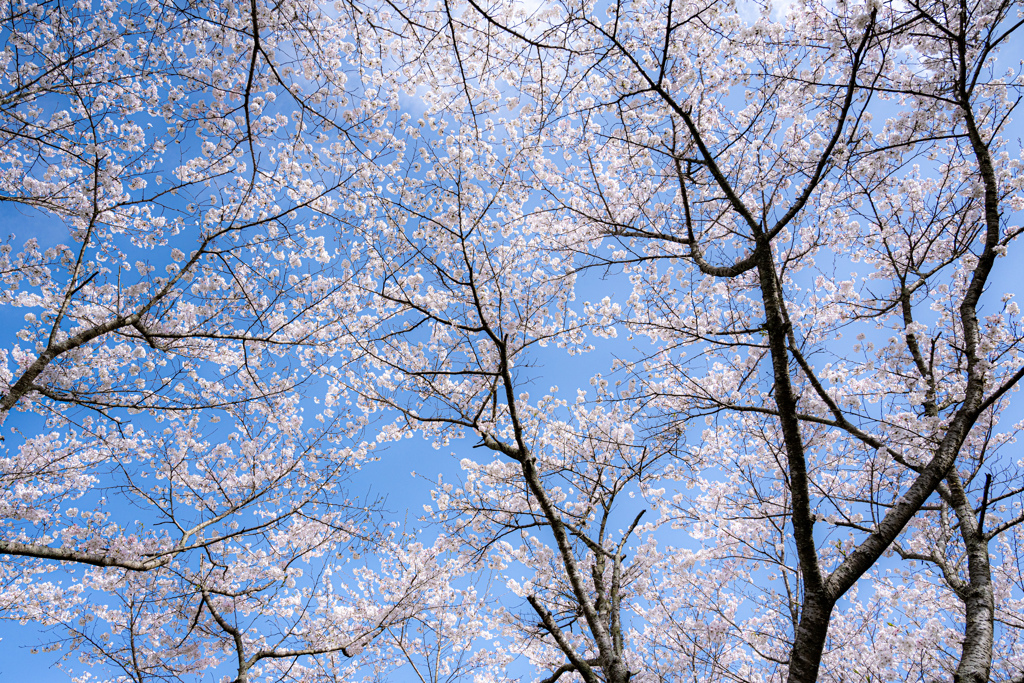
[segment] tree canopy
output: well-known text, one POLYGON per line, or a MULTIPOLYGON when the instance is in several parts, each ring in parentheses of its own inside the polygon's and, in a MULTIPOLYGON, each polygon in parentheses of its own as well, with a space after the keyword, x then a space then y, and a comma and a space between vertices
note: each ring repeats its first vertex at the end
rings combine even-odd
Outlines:
POLYGON ((1014 445, 1024 417, 1014 399, 1024 372, 1024 329, 1014 291, 1024 197, 1024 147, 1012 116, 1024 92, 1024 5, 1013 0, 727 1, 364 2, 17 1, 0 8, 0 210, 8 236, 0 248, 4 334, 0 349, 0 637, 29 628, 38 647, 5 655, 76 681, 451 681, 718 682, 1024 681, 1024 463, 1014 445), (404 486, 412 461, 423 486, 404 486))

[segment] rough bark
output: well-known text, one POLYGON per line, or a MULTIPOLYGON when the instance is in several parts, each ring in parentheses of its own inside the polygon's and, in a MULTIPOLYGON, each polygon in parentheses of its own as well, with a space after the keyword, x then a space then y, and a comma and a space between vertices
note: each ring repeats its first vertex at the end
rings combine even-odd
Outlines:
POLYGON ((947 478, 947 494, 950 503, 958 518, 961 533, 965 543, 968 565, 968 582, 953 588, 965 607, 965 635, 960 660, 954 675, 954 683, 986 683, 990 676, 994 638, 994 597, 987 537, 976 518, 959 477, 954 471, 947 478))

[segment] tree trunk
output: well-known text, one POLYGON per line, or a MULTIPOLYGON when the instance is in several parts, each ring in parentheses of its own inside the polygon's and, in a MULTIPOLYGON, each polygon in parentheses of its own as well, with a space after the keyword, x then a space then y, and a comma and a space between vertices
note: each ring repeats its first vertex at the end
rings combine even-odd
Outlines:
POLYGON ((817 680, 820 663, 826 640, 831 613, 835 603, 831 598, 820 593, 805 593, 799 622, 796 632, 790 658, 788 683, 812 683, 817 680))
POLYGON ((968 567, 968 582, 953 586, 965 607, 965 630, 961 656, 954 677, 954 683, 987 683, 990 674, 994 636, 994 595, 992 582, 988 542, 971 505, 958 475, 954 469, 947 477, 949 501, 958 518, 967 553, 968 567))

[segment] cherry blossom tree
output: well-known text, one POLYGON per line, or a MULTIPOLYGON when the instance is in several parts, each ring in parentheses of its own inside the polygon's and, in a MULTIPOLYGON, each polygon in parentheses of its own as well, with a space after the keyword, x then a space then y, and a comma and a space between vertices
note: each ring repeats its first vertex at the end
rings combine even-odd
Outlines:
POLYGON ((356 314, 349 271, 329 271, 336 234, 318 228, 352 191, 370 182, 393 147, 391 106, 374 94, 375 29, 326 17, 314 3, 18 3, 0 9, 4 72, 0 84, 0 199, 9 220, 19 210, 44 228, 34 236, 19 229, 0 252, 4 321, 12 336, 0 352, 0 420, 3 424, 0 566, 4 618, 51 628, 53 642, 84 662, 101 666, 118 680, 185 679, 219 670, 242 682, 259 675, 305 681, 316 671, 340 667, 386 629, 400 625, 447 575, 394 559, 406 552, 377 514, 377 502, 347 495, 344 484, 370 456, 374 443, 363 438, 366 419, 324 375, 324 366, 341 345, 338 322, 356 314), (338 571, 346 555, 370 548, 381 555, 375 600, 348 585, 355 578, 338 571))
POLYGON ((366 240, 360 244, 362 284, 374 296, 374 315, 355 336, 363 341, 351 352, 360 369, 343 380, 370 405, 399 415, 382 433, 382 437, 400 441, 418 431, 441 449, 462 438, 473 438, 492 458, 462 460, 464 479, 457 484, 440 480, 428 511, 460 551, 493 572, 520 566, 533 574, 523 582, 506 578, 509 589, 529 606, 528 616, 505 609, 503 634, 522 648, 527 658, 552 681, 572 672, 587 681, 627 681, 640 667, 627 647, 626 603, 643 582, 648 551, 641 542, 630 561, 627 545, 637 530, 644 510, 624 516, 622 499, 649 486, 659 468, 660 455, 641 446, 630 424, 631 414, 616 402, 601 381, 595 381, 601 400, 594 404, 580 396, 573 404, 558 398, 557 388, 534 400, 527 391, 530 357, 546 346, 582 352, 584 326, 593 326, 571 310, 573 278, 547 250, 540 250, 513 227, 523 210, 514 157, 496 173, 487 164, 486 143, 441 121, 436 138, 423 142, 421 157, 429 164, 423 179, 412 173, 379 198, 371 219, 357 228, 366 240))
MULTIPOLYGON (((665 511, 668 516, 703 523, 720 559, 744 557, 736 580, 764 595, 760 577, 748 568, 766 560, 785 566, 776 614, 791 614, 791 631, 757 630, 783 646, 784 654, 746 638, 739 651, 781 664, 792 682, 817 679, 837 604, 882 557, 939 490, 944 503, 960 509, 966 541, 977 513, 962 487, 976 443, 993 425, 1002 400, 1022 377, 1018 307, 991 290, 993 269, 1019 231, 1010 223, 1020 207, 1019 149, 1003 139, 1021 82, 1014 71, 1003 77, 997 58, 1020 26, 1016 3, 838 4, 797 3, 781 16, 753 3, 738 10, 722 3, 552 3, 531 16, 513 4, 471 2, 438 10, 438 26, 450 26, 459 67, 442 73, 437 90, 459 94, 443 105, 468 124, 511 110, 497 141, 529 158, 531 181, 543 197, 528 224, 576 268, 622 269, 634 285, 625 324, 664 347, 626 365, 649 386, 650 409, 668 427, 664 438, 689 434, 679 418, 706 418, 711 429, 681 457, 695 470, 715 468, 731 485, 697 477, 707 494, 665 511), (862 336, 854 346, 840 339, 849 329, 862 336), (867 264, 868 275, 850 274, 856 262, 867 264)), ((993 605, 990 571, 981 542, 968 541, 969 588, 965 588, 965 635, 955 679, 988 680, 991 665, 993 605)), ((711 590, 723 604, 745 595, 711 590)))

